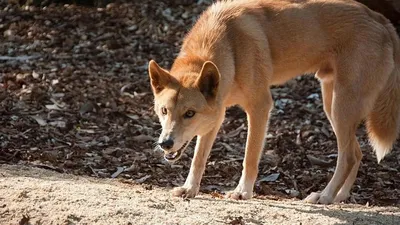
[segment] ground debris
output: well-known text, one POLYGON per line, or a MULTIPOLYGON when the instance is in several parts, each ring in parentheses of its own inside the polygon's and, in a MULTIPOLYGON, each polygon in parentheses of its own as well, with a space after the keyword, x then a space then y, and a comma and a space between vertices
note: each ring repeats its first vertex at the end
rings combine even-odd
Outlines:
POLYGON ((29 215, 23 215, 20 221, 19 220, 19 225, 31 225, 31 224, 30 221, 29 223, 30 219, 29 215))

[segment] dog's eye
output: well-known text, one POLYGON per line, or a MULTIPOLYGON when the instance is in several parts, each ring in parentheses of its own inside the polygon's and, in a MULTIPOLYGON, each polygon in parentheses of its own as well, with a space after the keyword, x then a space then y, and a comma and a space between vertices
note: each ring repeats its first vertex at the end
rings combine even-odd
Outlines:
POLYGON ((167 114, 167 109, 164 107, 162 107, 161 110, 162 114, 165 115, 167 114))
POLYGON ((184 117, 187 118, 192 118, 195 114, 196 113, 192 110, 188 110, 185 114, 184 117))

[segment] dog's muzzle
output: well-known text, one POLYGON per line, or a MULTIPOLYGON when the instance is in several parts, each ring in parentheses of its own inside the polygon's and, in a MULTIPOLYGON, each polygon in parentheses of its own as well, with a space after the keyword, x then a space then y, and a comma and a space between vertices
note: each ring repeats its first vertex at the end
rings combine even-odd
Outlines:
POLYGON ((182 155, 182 154, 186 148, 189 144, 190 142, 188 141, 184 143, 181 148, 176 151, 172 152, 168 152, 164 151, 164 158, 168 161, 177 161, 182 155))

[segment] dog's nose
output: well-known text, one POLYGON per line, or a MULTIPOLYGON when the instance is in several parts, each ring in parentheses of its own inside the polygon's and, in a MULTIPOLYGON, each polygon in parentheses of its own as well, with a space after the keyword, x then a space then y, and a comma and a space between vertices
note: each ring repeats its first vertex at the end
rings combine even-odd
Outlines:
POLYGON ((159 143, 159 146, 166 150, 171 149, 173 147, 174 143, 174 142, 171 138, 167 138, 169 139, 163 140, 163 141, 159 143))

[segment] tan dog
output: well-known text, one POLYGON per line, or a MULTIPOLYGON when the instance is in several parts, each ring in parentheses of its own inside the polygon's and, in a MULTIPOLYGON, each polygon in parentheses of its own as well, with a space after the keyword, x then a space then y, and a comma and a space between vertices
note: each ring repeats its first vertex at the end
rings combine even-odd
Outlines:
POLYGON ((273 105, 270 89, 271 85, 281 84, 301 74, 316 72, 316 76, 321 81, 324 109, 336 135, 338 146, 338 157, 336 169, 332 179, 321 193, 312 193, 306 198, 306 202, 327 204, 347 199, 357 174, 362 155, 355 133, 360 122, 365 118, 370 139, 379 161, 390 151, 398 134, 400 119, 400 52, 399 41, 394 28, 386 18, 361 4, 350 0, 274 0, 242 1, 219 1, 205 11, 184 40, 182 48, 170 71, 162 69, 152 60, 149 65, 151 84, 155 97, 155 111, 158 115, 163 129, 158 143, 165 152, 165 158, 170 161, 177 160, 195 135, 198 138, 190 171, 184 186, 172 190, 175 196, 194 197, 198 192, 205 165, 217 133, 224 118, 226 108, 233 105, 239 105, 246 111, 249 129, 241 179, 236 189, 226 195, 234 199, 248 199, 252 197, 254 184, 258 174, 258 165, 264 142, 269 113, 273 105))

